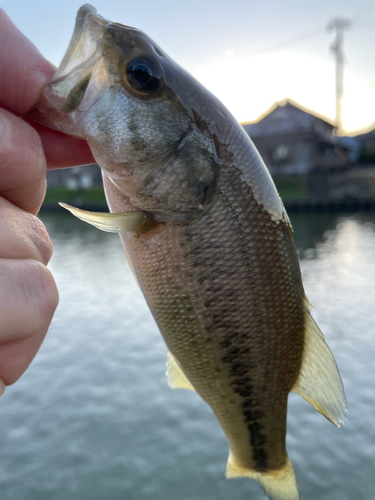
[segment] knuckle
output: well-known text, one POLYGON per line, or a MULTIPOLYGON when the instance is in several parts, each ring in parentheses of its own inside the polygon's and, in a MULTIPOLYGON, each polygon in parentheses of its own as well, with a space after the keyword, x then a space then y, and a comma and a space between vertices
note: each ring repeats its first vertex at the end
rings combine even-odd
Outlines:
POLYGON ((48 330, 48 326, 51 321, 59 301, 59 294, 53 276, 48 268, 36 261, 32 261, 30 281, 30 290, 32 295, 33 309, 33 314, 34 313, 38 323, 46 325, 48 330))
POLYGON ((38 182, 45 173, 45 162, 43 148, 41 138, 34 128, 20 118, 1 108, 0 109, 0 156, 1 162, 0 167, 0 171, 5 174, 7 169, 11 168, 16 170, 17 175, 11 176, 9 182, 20 182, 20 177, 23 182, 38 182))
POLYGON ((22 119, 3 109, 0 109, 0 190, 10 202, 30 212, 36 214, 39 210, 44 198, 46 189, 46 170, 47 166, 43 148, 42 141, 36 130, 22 119))
POLYGON ((46 333, 58 304, 59 298, 58 291, 52 275, 48 268, 39 262, 31 259, 27 259, 19 263, 19 267, 18 271, 20 278, 18 286, 19 290, 19 302, 21 307, 23 304, 23 324, 24 338, 28 338, 37 335, 46 333))
POLYGON ((32 241, 39 253, 41 257, 41 263, 47 264, 50 260, 52 256, 53 250, 53 246, 46 228, 42 221, 37 217, 33 215, 30 215, 30 231, 29 235, 32 241))
POLYGON ((59 300, 57 288, 51 273, 44 265, 34 259, 0 259, 0 273, 2 277, 0 284, 0 315, 2 319, 0 323, 0 344, 10 341, 16 341, 46 334, 59 300))
POLYGON ((6 199, 0 197, 0 231, 1 235, 0 242, 0 258, 9 258, 36 259, 44 264, 48 263, 52 255, 53 247, 46 228, 41 220, 36 216, 14 205, 6 199))

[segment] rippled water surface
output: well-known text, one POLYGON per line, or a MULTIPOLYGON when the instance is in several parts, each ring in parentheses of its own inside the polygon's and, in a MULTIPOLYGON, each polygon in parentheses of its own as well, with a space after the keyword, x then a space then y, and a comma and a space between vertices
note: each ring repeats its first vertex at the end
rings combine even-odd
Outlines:
MULTIPOLYGON (((245 479, 225 481, 224 473, 228 450, 225 438, 209 407, 194 392, 168 389, 165 376, 166 348, 150 313, 128 267, 117 235, 101 233, 68 215, 43 214, 42 218, 50 231, 55 249, 51 267, 60 290, 61 302, 46 340, 30 368, 18 383, 7 389, 0 402, 0 500, 7 500, 221 500, 264 499, 260 488, 255 482, 245 479)), ((310 301, 315 307, 314 315, 323 331, 339 365, 346 390, 349 409, 346 425, 338 430, 296 394, 290 395, 288 421, 288 452, 294 464, 302 500, 372 500, 375 496, 375 330, 375 213, 351 214, 300 214, 292 217, 306 291, 310 301)))

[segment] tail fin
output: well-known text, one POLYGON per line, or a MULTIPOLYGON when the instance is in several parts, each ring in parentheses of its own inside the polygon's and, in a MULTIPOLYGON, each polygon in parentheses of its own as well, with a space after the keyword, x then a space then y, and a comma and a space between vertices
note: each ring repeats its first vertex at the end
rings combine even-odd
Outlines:
POLYGON ((226 471, 226 478, 247 477, 256 480, 263 489, 267 497, 271 500, 299 500, 299 495, 293 467, 291 462, 288 457, 285 465, 280 469, 267 471, 268 472, 259 472, 243 467, 236 462, 231 452, 230 451, 228 459, 226 471))

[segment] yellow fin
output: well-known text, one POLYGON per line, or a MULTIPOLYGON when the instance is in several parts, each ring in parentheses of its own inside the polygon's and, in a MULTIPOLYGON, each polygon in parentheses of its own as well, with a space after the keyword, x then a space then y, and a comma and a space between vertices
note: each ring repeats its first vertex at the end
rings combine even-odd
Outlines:
POLYGON ((299 495, 293 467, 293 466, 288 456, 286 464, 282 468, 275 470, 271 470, 264 472, 259 472, 243 467, 237 463, 231 452, 230 451, 227 463, 226 474, 226 478, 228 479, 240 477, 247 477, 258 482, 264 491, 267 497, 271 500, 299 500, 299 495))
POLYGON ((297 380, 292 389, 299 394, 335 425, 339 427, 341 423, 345 420, 346 412, 346 402, 344 390, 341 378, 335 361, 333 355, 325 341, 324 336, 307 309, 306 314, 305 343, 301 369, 297 380))
POLYGON ((64 203, 60 203, 58 204, 73 214, 73 215, 87 223, 96 227, 101 230, 108 232, 122 233, 131 232, 141 232, 150 221, 146 213, 139 211, 134 211, 122 213, 110 213, 92 212, 79 209, 64 203))
POLYGON ((166 374, 168 378, 168 385, 172 388, 182 388, 186 389, 195 390, 191 383, 189 381, 179 365, 173 355, 168 351, 167 356, 167 367, 166 374))

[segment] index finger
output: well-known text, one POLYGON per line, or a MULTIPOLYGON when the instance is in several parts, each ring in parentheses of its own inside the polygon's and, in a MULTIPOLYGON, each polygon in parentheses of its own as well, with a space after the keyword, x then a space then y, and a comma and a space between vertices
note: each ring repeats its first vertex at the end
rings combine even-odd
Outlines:
POLYGON ((55 71, 54 66, 50 63, 40 54, 36 48, 14 25, 5 13, 0 8, 0 45, 1 49, 0 54, 0 106, 15 114, 20 115, 27 113, 37 102, 42 89, 52 77, 55 71))
MULTIPOLYGON (((50 81, 56 70, 54 66, 43 57, 36 48, 14 25, 4 11, 0 9, 0 106, 17 115, 24 115, 36 104, 45 85, 50 81)), ((46 155, 48 166, 54 168, 88 164, 95 162, 86 141, 73 138, 66 135, 29 122, 38 132, 41 138, 46 155)))

